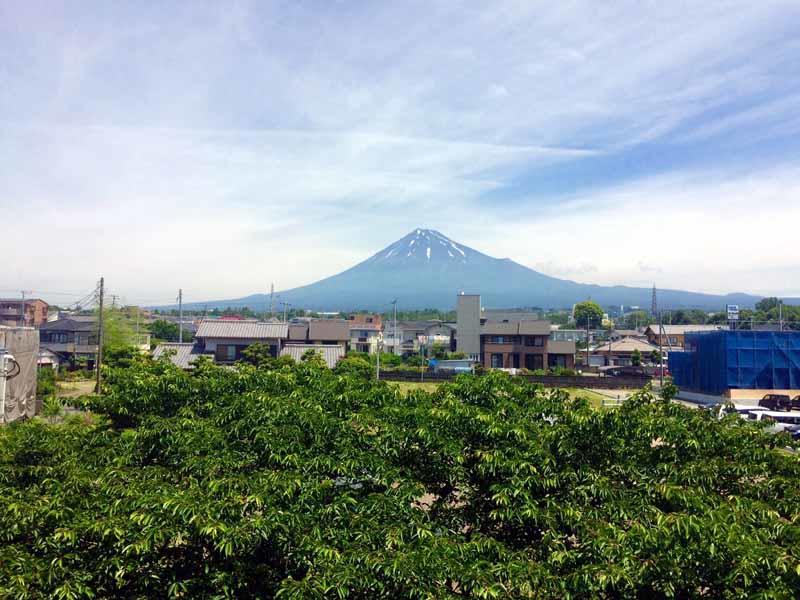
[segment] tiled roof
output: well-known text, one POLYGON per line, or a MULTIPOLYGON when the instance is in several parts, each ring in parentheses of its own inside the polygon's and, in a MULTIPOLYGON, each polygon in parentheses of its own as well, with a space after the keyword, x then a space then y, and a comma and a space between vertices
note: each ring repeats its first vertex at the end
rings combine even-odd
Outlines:
POLYGON ((288 325, 284 323, 271 323, 243 320, 235 321, 213 320, 204 320, 200 324, 195 335, 198 338, 256 339, 265 339, 288 338, 288 325))
MULTIPOLYGON (((658 347, 643 340, 631 337, 627 337, 619 340, 611 342, 611 353, 631 353, 637 349, 643 354, 651 353, 654 350, 658 350, 658 347)), ((598 353, 609 352, 609 344, 607 343, 596 348, 594 352, 598 353)))
POLYGON ((157 359, 169 352, 171 353, 170 357, 170 361, 177 366, 184 369, 192 368, 192 364, 202 353, 200 347, 192 343, 164 343, 158 345, 153 352, 153 358, 157 359))
POLYGON ((91 332, 97 328, 96 317, 80 316, 68 317, 44 323, 39 327, 40 330, 47 331, 91 332))
POLYGON ((319 353, 329 368, 333 368, 341 358, 345 357, 345 348, 341 345, 324 345, 302 344, 288 344, 281 349, 280 356, 291 356, 296 362, 300 361, 304 353, 309 350, 313 350, 319 353))
POLYGON ((288 339, 302 342, 307 340, 308 328, 309 328, 308 323, 291 323, 288 327, 288 339))

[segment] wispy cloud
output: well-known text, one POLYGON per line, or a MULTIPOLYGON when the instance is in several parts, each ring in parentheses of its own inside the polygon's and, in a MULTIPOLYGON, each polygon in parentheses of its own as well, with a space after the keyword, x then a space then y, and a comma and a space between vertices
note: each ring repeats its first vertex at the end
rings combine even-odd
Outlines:
POLYGON ((754 222, 786 222, 794 152, 800 146, 785 135, 799 124, 792 108, 800 96, 800 86, 788 75, 800 67, 800 48, 792 35, 800 21, 800 9, 794 1, 733 1, 696 3, 493 3, 484 7, 450 2, 358 5, 239 2, 210 5, 182 5, 6 3, 0 11, 0 203, 2 214, 13 214, 10 286, 53 288, 107 273, 131 298, 171 296, 178 280, 198 298, 238 295, 264 288, 270 280, 282 288, 305 283, 346 267, 416 226, 429 225, 479 249, 549 268, 556 274, 610 283, 641 278, 643 264, 681 287, 785 289, 778 273, 792 273, 782 250, 759 249, 760 260, 785 265, 765 282, 734 281, 732 264, 749 263, 743 248, 725 245, 731 227, 744 234, 740 213, 726 209, 728 197, 758 203, 754 222), (737 253, 735 262, 712 261, 720 279, 706 275, 707 261, 665 266, 687 246, 699 251, 693 237, 700 217, 712 256, 720 246, 737 253), (49 244, 29 244, 42 232, 58 231, 60 261, 54 262, 49 244), (766 148, 777 157, 769 169, 748 176, 741 165, 764 160, 766 148), (733 136, 749 142, 730 163, 723 155, 733 136), (640 172, 653 156, 663 157, 655 173, 640 172), (669 240, 659 238, 654 221, 671 227, 669 240), (546 180, 553 198, 531 192, 546 180))

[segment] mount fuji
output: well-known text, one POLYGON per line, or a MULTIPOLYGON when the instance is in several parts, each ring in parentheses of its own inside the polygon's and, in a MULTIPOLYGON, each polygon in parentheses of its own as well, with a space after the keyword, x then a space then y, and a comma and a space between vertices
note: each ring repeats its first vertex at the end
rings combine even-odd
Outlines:
MULTIPOLYGON (((403 309, 439 308, 449 310, 455 306, 455 296, 460 292, 481 294, 483 306, 500 307, 521 307, 564 308, 590 298, 605 306, 618 305, 650 307, 652 289, 584 284, 545 275, 508 259, 494 258, 454 241, 433 229, 415 229, 407 235, 350 269, 308 285, 275 293, 276 298, 295 307, 316 310, 344 311, 360 309, 383 311, 394 298, 403 309)), ((722 310, 727 303, 751 306, 761 297, 745 294, 715 295, 673 290, 659 290, 659 304, 671 308, 699 308, 709 310, 722 310)), ((256 294, 243 298, 185 305, 188 309, 244 307, 261 310, 270 302, 267 294, 256 294)))

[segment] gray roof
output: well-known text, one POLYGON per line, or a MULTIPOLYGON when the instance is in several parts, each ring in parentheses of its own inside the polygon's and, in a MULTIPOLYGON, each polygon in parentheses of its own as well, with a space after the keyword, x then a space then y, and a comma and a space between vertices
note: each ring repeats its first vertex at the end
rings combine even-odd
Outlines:
POLYGON ((313 350, 319 353, 329 368, 333 368, 341 358, 345 357, 345 348, 341 345, 325 345, 303 344, 288 344, 281 349, 280 356, 291 356, 295 361, 299 362, 306 351, 313 350))
POLYGON ((284 339, 288 337, 288 325, 284 323, 270 323, 248 320, 204 320, 200 324, 195 335, 198 338, 256 339, 284 339))
POLYGON ((71 316, 66 318, 45 322, 38 328, 43 331, 61 331, 78 332, 93 331, 97 328, 96 317, 90 316, 71 316))
POLYGON ((539 335, 546 336, 550 334, 551 330, 551 326, 549 321, 539 320, 524 320, 520 321, 487 321, 481 327, 481 333, 491 335, 539 335))
POLYGON ((192 363, 202 354, 201 347, 192 343, 164 343, 158 345, 153 352, 153 358, 157 359, 164 355, 168 352, 172 353, 170 357, 170 361, 177 366, 184 369, 192 368, 192 363))

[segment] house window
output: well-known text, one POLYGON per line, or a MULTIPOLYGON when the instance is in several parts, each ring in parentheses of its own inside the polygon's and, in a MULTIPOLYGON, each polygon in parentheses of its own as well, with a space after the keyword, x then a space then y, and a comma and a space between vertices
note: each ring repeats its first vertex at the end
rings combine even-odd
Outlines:
POLYGON ((543 368, 543 356, 539 354, 525 354, 525 368, 529 370, 537 370, 543 368))
POLYGON ((499 353, 492 353, 491 356, 491 368, 503 368, 503 354, 499 353))
POLYGON ((513 368, 517 369, 520 368, 520 357, 519 353, 513 353, 512 356, 512 362, 513 368))
POLYGON ((236 346, 232 345, 228 345, 226 348, 226 359, 232 361, 236 359, 236 350, 237 350, 236 346))
POLYGON ((533 346, 540 347, 544 345, 544 336, 525 336, 525 345, 530 347, 533 346))
POLYGON ((560 354, 552 354, 548 356, 548 363, 549 367, 557 367, 566 368, 567 365, 566 360, 566 355, 560 354))

